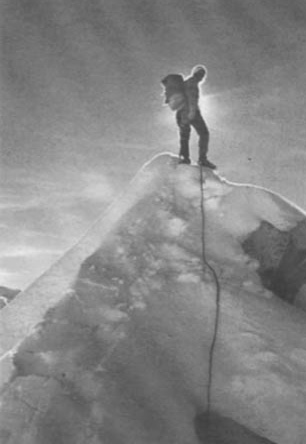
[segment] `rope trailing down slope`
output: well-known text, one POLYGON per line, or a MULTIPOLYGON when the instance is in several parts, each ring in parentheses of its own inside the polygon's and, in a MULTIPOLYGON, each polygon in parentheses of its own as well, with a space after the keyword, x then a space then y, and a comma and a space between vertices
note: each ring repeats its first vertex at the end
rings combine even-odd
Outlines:
POLYGON ((209 263, 206 257, 205 227, 205 217, 204 196, 204 192, 203 187, 205 182, 203 175, 203 168, 199 165, 200 175, 201 201, 201 219, 202 223, 201 230, 202 258, 203 270, 204 275, 206 267, 209 269, 212 275, 215 282, 216 290, 216 308, 213 335, 209 351, 209 361, 208 372, 207 393, 206 392, 207 399, 207 407, 206 407, 208 416, 211 411, 212 386, 213 370, 213 365, 214 355, 218 332, 220 313, 220 304, 221 288, 217 273, 213 266, 209 263))
POLYGON ((256 434, 244 426, 229 418, 222 416, 212 410, 212 387, 213 369, 214 355, 218 333, 219 322, 220 318, 220 306, 221 286, 215 269, 208 261, 206 257, 205 228, 205 218, 204 195, 203 187, 205 182, 203 176, 203 171, 200 165, 201 208, 201 215, 202 225, 201 229, 202 247, 202 253, 203 275, 205 272, 206 267, 209 269, 215 282, 216 290, 216 308, 213 335, 209 351, 209 362, 208 371, 207 392, 206 411, 196 415, 194 419, 194 425, 196 434, 201 443, 209 444, 213 444, 217 442, 221 442, 225 444, 244 444, 247 442, 250 444, 276 444, 267 439, 256 434))

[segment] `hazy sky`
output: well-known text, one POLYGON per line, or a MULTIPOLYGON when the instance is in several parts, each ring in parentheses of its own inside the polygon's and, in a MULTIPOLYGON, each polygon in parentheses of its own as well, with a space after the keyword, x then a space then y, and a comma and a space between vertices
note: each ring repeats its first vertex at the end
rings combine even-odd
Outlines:
MULTIPOLYGON (((2 23, 2 121, 0 210, 0 284, 24 288, 77 240, 116 195, 121 192, 140 166, 153 155, 164 150, 177 152, 177 137, 174 117, 162 104, 160 79, 170 72, 180 72, 187 75, 194 64, 203 63, 208 69, 208 78, 203 90, 202 110, 211 130, 210 157, 218 166, 221 174, 232 180, 252 182, 278 191, 306 209, 305 177, 306 165, 305 145, 306 87, 306 0, 53 0, 5 0, 1 9, 2 23)), ((196 160, 197 152, 195 145, 191 153, 196 160)))

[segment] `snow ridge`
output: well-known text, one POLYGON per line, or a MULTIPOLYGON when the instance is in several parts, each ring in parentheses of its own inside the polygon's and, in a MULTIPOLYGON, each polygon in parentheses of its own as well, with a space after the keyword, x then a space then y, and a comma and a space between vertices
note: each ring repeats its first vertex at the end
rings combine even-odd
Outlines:
MULTIPOLYGON (((176 156, 163 154, 156 157, 139 172, 129 188, 75 246, 47 272, 0 312, 0 326, 6 325, 7 336, 1 345, 3 356, 1 367, 3 386, 1 397, 0 436, 5 444, 101 443, 196 444, 200 441, 193 422, 196 414, 206 409, 205 389, 207 384, 208 358, 215 312, 215 284, 209 271, 202 268, 200 196, 199 170, 197 166, 178 165, 176 156)), ((271 441, 280 444, 306 444, 305 408, 306 404, 306 370, 305 312, 294 305, 304 306, 304 249, 306 244, 305 213, 273 193, 262 188, 231 183, 205 168, 204 177, 206 255, 217 272, 221 287, 220 324, 215 359, 212 393, 213 411, 241 424, 258 437, 255 443, 271 441), (275 291, 275 277, 281 274, 286 288, 285 294, 275 291)))

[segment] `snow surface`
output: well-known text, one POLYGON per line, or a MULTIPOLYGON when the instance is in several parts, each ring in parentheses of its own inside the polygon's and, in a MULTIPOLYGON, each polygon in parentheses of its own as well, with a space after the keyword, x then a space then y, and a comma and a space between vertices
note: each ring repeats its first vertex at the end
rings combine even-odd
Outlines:
MULTIPOLYGON (((203 271, 201 248, 200 176, 198 166, 177 165, 175 156, 163 153, 142 168, 128 189, 76 245, 48 271, 0 312, 2 392, 1 396, 0 439, 3 444, 97 444, 104 443, 191 444, 199 442, 194 425, 195 415, 205 410, 209 350, 213 331, 216 291, 214 280, 208 268, 203 271)), ((306 244, 305 213, 279 196, 261 187, 231 183, 204 168, 205 224, 206 256, 216 270, 221 284, 221 316, 214 363, 212 400, 214 411, 237 422, 256 434, 279 444, 306 444, 306 327, 304 269, 304 249, 306 244), (274 291, 273 278, 286 264, 291 272, 283 280, 290 290, 290 298, 274 291), (298 288, 291 286, 292 268, 299 266, 298 288), (268 269, 270 275, 269 286, 264 280, 268 269)))

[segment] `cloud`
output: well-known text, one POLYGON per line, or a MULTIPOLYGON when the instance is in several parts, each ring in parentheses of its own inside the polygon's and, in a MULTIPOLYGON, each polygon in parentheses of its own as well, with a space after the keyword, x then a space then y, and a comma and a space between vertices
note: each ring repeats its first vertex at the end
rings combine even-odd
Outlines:
POLYGON ((0 259, 11 258, 34 257, 36 256, 57 255, 61 253, 61 250, 59 250, 48 248, 39 248, 33 247, 29 245, 15 245, 13 246, 6 246, 6 248, 2 248, 0 254, 0 259))
POLYGON ((0 282, 8 282, 9 279, 11 279, 16 276, 16 273, 8 270, 2 269, 0 269, 0 282))
POLYGON ((91 200, 98 202, 109 202, 114 195, 114 191, 109 181, 105 176, 98 174, 94 172, 91 172, 82 174, 82 179, 84 186, 82 186, 81 195, 83 198, 91 200))
POLYGON ((95 172, 88 168, 84 171, 80 171, 77 167, 66 168, 68 166, 55 170, 52 174, 45 175, 43 171, 27 174, 19 169, 11 168, 5 182, 1 183, 0 204, 1 213, 0 224, 1 235, 0 240, 0 285, 24 287, 36 278, 70 247, 74 244, 100 214, 114 196, 114 190, 111 182, 105 174, 95 172))
POLYGON ((9 270, 4 267, 0 267, 0 280, 1 286, 5 286, 9 288, 14 288, 23 289, 29 282, 30 284, 29 276, 26 276, 27 272, 20 273, 20 271, 15 271, 9 270))
POLYGON ((52 265, 61 255, 63 251, 54 249, 41 247, 39 248, 24 244, 25 245, 7 245, 4 249, 0 247, 0 284, 6 286, 13 288, 18 288, 23 289, 30 284, 52 265))
POLYGON ((72 207, 81 200, 99 202, 109 202, 114 195, 114 190, 109 179, 103 173, 99 174, 97 172, 89 171, 81 172, 77 168, 68 170, 58 170, 52 174, 46 179, 41 172, 34 175, 18 174, 18 170, 11 169, 9 178, 5 183, 1 184, 2 188, 0 198, 0 209, 7 212, 23 212, 28 210, 41 209, 55 209, 58 211, 64 208, 72 207))
POLYGON ((6 202, 4 201, 0 202, 0 210, 3 211, 22 211, 28 209, 34 208, 38 206, 39 204, 39 202, 35 200, 30 201, 32 202, 6 202))

